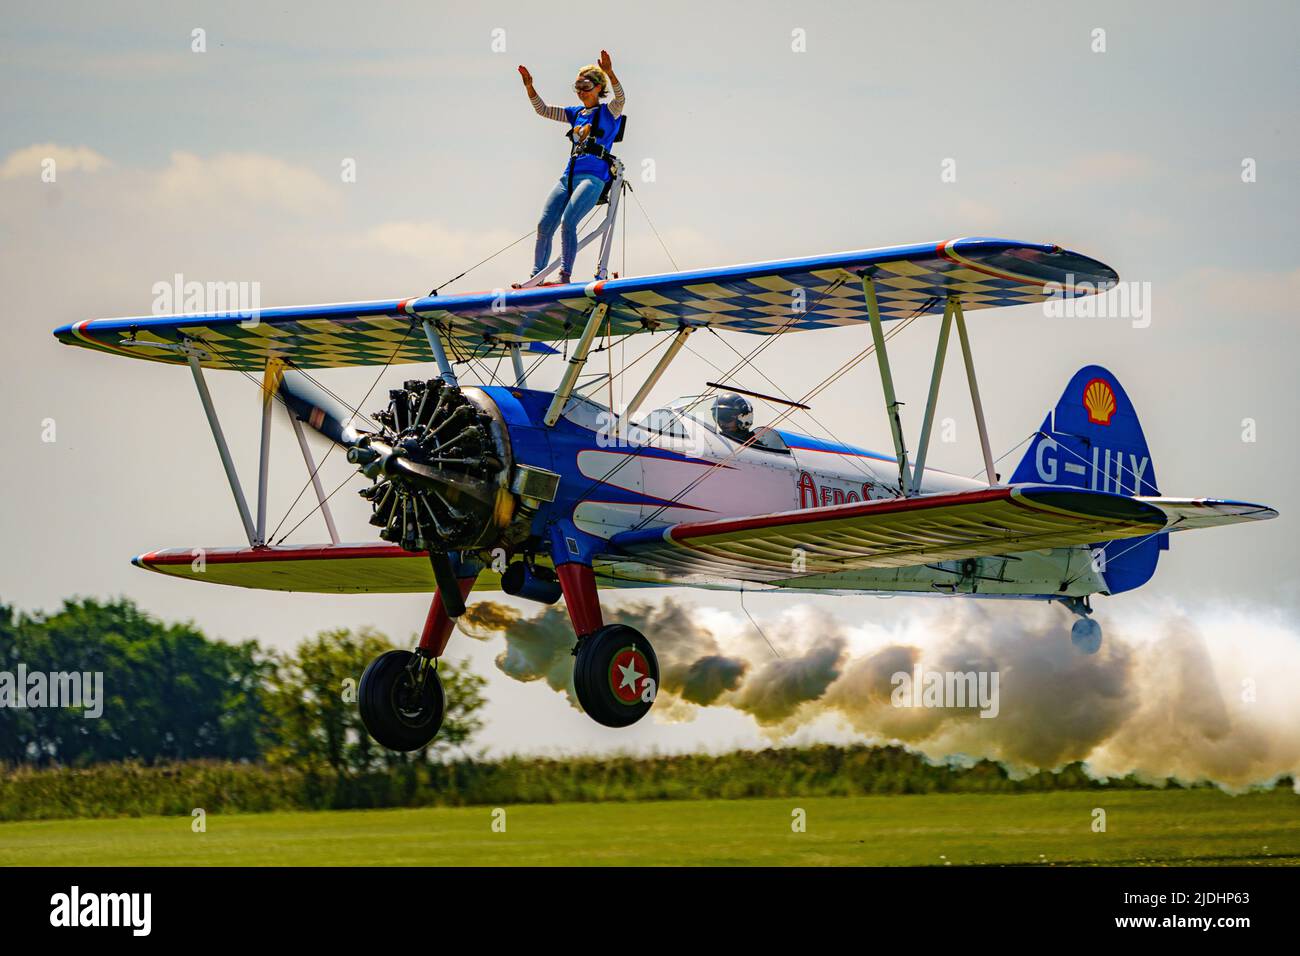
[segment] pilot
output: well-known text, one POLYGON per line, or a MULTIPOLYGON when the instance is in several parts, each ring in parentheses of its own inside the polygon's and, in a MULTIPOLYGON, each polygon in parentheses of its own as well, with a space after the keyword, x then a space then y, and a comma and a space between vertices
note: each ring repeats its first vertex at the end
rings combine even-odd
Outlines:
POLYGON ((747 442, 752 439, 753 411, 751 404, 743 397, 734 393, 725 393, 717 396, 713 402, 712 415, 721 434, 737 442, 747 442))

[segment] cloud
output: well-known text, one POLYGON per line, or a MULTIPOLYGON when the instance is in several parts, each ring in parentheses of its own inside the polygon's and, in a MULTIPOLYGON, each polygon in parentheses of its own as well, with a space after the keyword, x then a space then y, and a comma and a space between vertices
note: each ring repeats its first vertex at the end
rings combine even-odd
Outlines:
POLYGON ((424 261, 444 261, 463 262, 468 265, 507 247, 517 240, 522 244, 528 240, 499 229, 474 232, 450 228, 438 222, 405 220, 380 223, 367 229, 355 243, 360 248, 376 250, 392 256, 403 256, 424 261))
POLYGON ((339 201, 339 190, 313 170, 267 155, 248 152, 223 152, 206 158, 182 150, 171 154, 170 163, 153 180, 153 198, 161 205, 189 210, 239 212, 238 207, 252 206, 264 210, 288 212, 304 216, 335 206, 339 201))
POLYGON ((106 157, 86 146, 64 146, 53 143, 36 144, 16 150, 8 154, 0 165, 0 179, 15 179, 26 177, 38 179, 44 171, 47 160, 53 160, 56 174, 77 171, 93 173, 112 164, 106 157))

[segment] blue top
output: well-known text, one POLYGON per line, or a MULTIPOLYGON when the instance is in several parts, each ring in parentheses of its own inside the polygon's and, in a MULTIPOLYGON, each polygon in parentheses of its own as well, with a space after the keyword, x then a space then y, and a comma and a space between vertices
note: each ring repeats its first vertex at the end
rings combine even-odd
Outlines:
MULTIPOLYGON (((596 142, 607 150, 612 150, 620 120, 613 115, 605 103, 591 109, 574 106, 563 108, 572 129, 591 125, 597 111, 599 111, 599 134, 596 138, 596 142)), ((593 175, 605 182, 612 178, 607 162, 591 154, 583 154, 572 161, 572 173, 575 178, 581 175, 593 175)), ((569 170, 566 164, 565 175, 567 177, 569 170)))

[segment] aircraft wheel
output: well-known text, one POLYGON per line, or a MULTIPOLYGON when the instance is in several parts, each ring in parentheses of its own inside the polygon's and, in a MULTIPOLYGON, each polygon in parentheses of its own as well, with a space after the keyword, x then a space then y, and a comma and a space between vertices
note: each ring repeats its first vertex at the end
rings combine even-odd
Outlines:
POLYGON ((358 701, 361 718, 369 734, 385 748, 396 751, 413 751, 421 749, 432 741, 440 728, 446 709, 445 693, 435 670, 429 665, 421 688, 412 673, 413 652, 405 650, 391 650, 373 660, 362 675, 358 691, 358 701))
POLYGON ((656 655, 649 641, 635 629, 621 624, 604 626, 581 641, 575 656, 574 675, 575 691, 583 710, 598 723, 610 727, 624 727, 635 723, 649 711, 659 687, 659 667, 656 655))
POLYGON ((1100 625, 1090 617, 1082 617, 1073 623, 1071 631, 1071 640, 1075 648, 1082 653, 1090 655, 1098 651, 1102 642, 1102 631, 1100 625))

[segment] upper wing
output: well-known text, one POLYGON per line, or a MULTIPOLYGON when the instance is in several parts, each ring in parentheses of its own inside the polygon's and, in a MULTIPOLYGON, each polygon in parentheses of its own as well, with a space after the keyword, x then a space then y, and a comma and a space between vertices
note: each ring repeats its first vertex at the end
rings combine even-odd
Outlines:
POLYGON ((606 302, 612 334, 675 328, 682 323, 763 334, 852 324, 868 320, 859 278, 874 276, 882 319, 892 320, 918 313, 943 312, 946 296, 959 292, 965 311, 1043 301, 1051 295, 1079 296, 1106 290, 1118 280, 1116 272, 1098 261, 1054 246, 997 239, 959 239, 950 241, 561 286, 366 302, 240 311, 87 320, 59 327, 54 334, 65 343, 161 362, 182 363, 187 359, 173 347, 187 341, 198 349, 204 367, 260 370, 271 357, 302 368, 429 362, 434 358, 416 319, 432 319, 453 355, 471 355, 499 343, 523 341, 545 342, 577 337, 594 302, 606 302))
POLYGON ((964 492, 845 504, 752 517, 706 521, 622 533, 611 540, 615 553, 674 574, 704 574, 749 581, 781 581, 802 575, 861 569, 897 567, 1050 548, 1085 545, 1161 532, 1167 527, 1167 515, 1156 503, 1102 492, 1046 486, 1003 486, 964 492))

